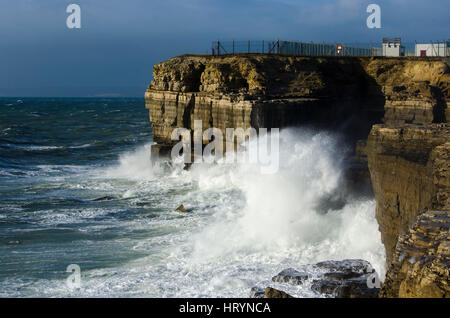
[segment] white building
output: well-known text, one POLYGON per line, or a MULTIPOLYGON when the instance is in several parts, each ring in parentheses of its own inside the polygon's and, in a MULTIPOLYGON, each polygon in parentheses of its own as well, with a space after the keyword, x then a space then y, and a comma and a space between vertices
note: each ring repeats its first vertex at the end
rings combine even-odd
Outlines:
POLYGON ((430 43, 420 44, 416 44, 415 47, 415 55, 424 57, 425 56, 438 56, 443 57, 450 56, 450 41, 446 41, 444 42, 430 43))
POLYGON ((382 55, 385 56, 391 57, 400 56, 404 56, 405 54, 405 49, 401 44, 401 39, 399 38, 383 38, 382 47, 382 55))

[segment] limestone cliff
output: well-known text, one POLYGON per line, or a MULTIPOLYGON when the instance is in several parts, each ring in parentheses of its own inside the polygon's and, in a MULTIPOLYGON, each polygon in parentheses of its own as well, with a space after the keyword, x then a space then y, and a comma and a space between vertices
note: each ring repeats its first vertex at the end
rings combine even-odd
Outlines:
POLYGON ((369 135, 367 148, 369 161, 369 166, 377 204, 377 217, 386 249, 387 259, 389 263, 399 235, 406 233, 416 220, 418 215, 429 209, 443 209, 450 204, 449 199, 450 184, 449 147, 450 129, 448 124, 433 124, 424 126, 414 125, 408 125, 397 127, 388 127, 384 125, 375 125, 369 135))
POLYGON ((450 283, 449 279, 450 269, 449 263, 450 251, 450 223, 449 210, 445 211, 428 211, 420 215, 414 225, 407 233, 400 236, 384 283, 381 292, 381 297, 434 297, 439 298, 446 297, 450 297, 450 283))
POLYGON ((239 127, 245 129, 250 127, 279 128, 307 123, 312 123, 334 129, 344 130, 354 138, 366 138, 372 123, 379 122, 384 112, 383 106, 384 102, 381 88, 365 73, 360 59, 313 58, 264 55, 209 57, 203 56, 180 56, 154 66, 154 78, 146 93, 146 102, 149 109, 155 141, 163 146, 172 144, 170 137, 173 129, 177 127, 192 129, 194 120, 203 120, 203 130, 212 126, 221 129, 239 127))
POLYGON ((204 129, 213 126, 218 128, 281 127, 305 123, 313 123, 343 130, 356 138, 366 138, 372 124, 381 122, 383 117, 386 124, 445 122, 450 113, 447 106, 449 78, 448 65, 440 60, 317 57, 298 57, 257 54, 233 56, 180 56, 155 65, 153 75, 154 79, 146 92, 146 104, 149 109, 155 141, 162 144, 171 144, 170 136, 174 127, 192 128, 194 119, 202 120, 204 129))
POLYGON ((376 214, 386 251, 387 261, 389 265, 385 283, 380 296, 403 297, 450 296, 448 292, 448 277, 449 254, 446 246, 449 242, 450 200, 450 124, 430 124, 428 125, 408 125, 389 127, 385 125, 374 125, 368 139, 367 149, 372 182, 377 203, 376 214), (438 212, 426 212, 432 210, 438 212))
POLYGON ((450 174, 449 122, 450 118, 450 71, 448 59, 412 58, 304 57, 252 54, 232 56, 179 56, 154 66, 152 82, 145 93, 146 102, 153 128, 154 139, 158 144, 151 148, 154 154, 166 152, 174 142, 170 138, 173 129, 178 127, 193 128, 194 120, 202 120, 204 128, 278 128, 306 124, 337 131, 345 135, 350 144, 354 145, 355 157, 350 159, 356 168, 348 174, 359 179, 368 178, 368 166, 371 182, 377 203, 376 213, 387 255, 388 274, 380 296, 393 297, 448 296, 448 247, 448 233, 450 174))

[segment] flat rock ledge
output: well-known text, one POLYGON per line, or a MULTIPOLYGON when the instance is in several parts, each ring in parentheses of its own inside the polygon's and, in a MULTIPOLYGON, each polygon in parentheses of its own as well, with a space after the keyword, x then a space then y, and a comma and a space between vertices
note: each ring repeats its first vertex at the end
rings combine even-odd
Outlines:
POLYGON ((359 298, 377 298, 380 290, 380 285, 377 274, 368 261, 357 259, 349 259, 340 261, 325 261, 314 264, 302 265, 296 269, 292 268, 285 269, 276 275, 269 281, 261 282, 251 289, 249 297, 254 298, 285 298, 308 297, 359 298))

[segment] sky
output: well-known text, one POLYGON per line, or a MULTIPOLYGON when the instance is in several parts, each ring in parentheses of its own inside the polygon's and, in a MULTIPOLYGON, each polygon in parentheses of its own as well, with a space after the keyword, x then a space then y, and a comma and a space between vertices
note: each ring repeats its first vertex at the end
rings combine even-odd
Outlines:
POLYGON ((401 37, 403 42, 442 40, 450 38, 450 1, 445 0, 265 0, 48 0, 0 0, 0 96, 30 97, 35 96, 69 97, 132 96, 142 97, 152 78, 152 67, 156 63, 184 53, 210 53, 211 42, 216 40, 283 39, 306 41, 381 42, 382 37, 401 37), (72 3, 81 6, 81 29, 69 29, 66 25, 66 7, 72 3), (381 6, 381 29, 369 29, 366 24, 367 16, 366 8, 371 2, 381 6))

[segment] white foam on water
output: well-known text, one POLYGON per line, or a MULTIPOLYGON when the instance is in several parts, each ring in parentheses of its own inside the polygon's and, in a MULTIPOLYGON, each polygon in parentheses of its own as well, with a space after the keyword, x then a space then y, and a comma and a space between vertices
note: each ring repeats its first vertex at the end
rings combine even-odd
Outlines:
MULTIPOLYGON (((384 251, 375 217, 375 200, 359 200, 347 202, 341 209, 318 214, 317 207, 318 201, 338 191, 341 184, 341 168, 342 152, 333 136, 326 133, 313 133, 306 130, 286 130, 281 133, 280 168, 276 174, 263 175, 258 164, 241 164, 194 165, 189 172, 177 170, 161 182, 168 184, 192 183, 192 190, 177 197, 178 202, 194 209, 194 216, 182 220, 176 234, 165 236, 163 246, 168 246, 163 255, 156 253, 141 261, 146 265, 134 264, 133 270, 144 277, 127 276, 132 280, 140 281, 138 290, 144 295, 180 297, 192 296, 247 297, 251 287, 260 281, 268 279, 284 268, 327 260, 339 260, 347 258, 361 258, 370 261, 379 274, 384 277, 384 251)), ((143 155, 139 151, 134 154, 135 159, 122 160, 121 165, 132 179, 136 176, 133 169, 128 170, 128 164, 143 155)), ((297 295, 318 296, 310 291, 304 290, 297 295)), ((148 247, 154 246, 156 240, 152 240, 148 247)), ((135 285, 129 281, 125 284, 135 285)))
POLYGON ((317 204, 322 198, 330 195, 339 190, 341 177, 340 152, 333 137, 325 133, 314 134, 304 130, 286 130, 281 134, 280 169, 276 174, 268 175, 261 174, 258 165, 237 165, 231 169, 225 166, 217 166, 199 173, 199 182, 200 189, 222 188, 230 185, 242 191, 246 200, 244 206, 233 205, 232 198, 228 204, 221 207, 223 211, 215 214, 214 219, 204 230, 195 235, 194 251, 192 261, 201 263, 211 259, 230 258, 242 258, 244 254, 262 253, 280 256, 296 250, 295 262, 307 263, 330 259, 361 258, 369 260, 377 271, 384 277, 384 251, 375 217, 375 200, 350 201, 341 209, 323 214, 317 211, 317 204))
POLYGON ((120 156, 118 164, 106 170, 106 176, 112 178, 121 178, 125 179, 136 180, 136 181, 154 179, 154 171, 150 155, 150 148, 151 144, 146 144, 148 145, 141 146, 133 152, 129 152, 125 153, 120 156))
MULTIPOLYGON (((350 199, 339 209, 323 211, 317 209, 318 202, 341 190, 342 152, 333 136, 324 132, 316 133, 305 130, 283 130, 281 134, 279 170, 276 174, 262 175, 259 164, 241 164, 193 165, 190 171, 185 171, 178 165, 169 173, 151 164, 149 144, 121 156, 118 163, 102 172, 101 179, 92 182, 109 182, 116 185, 121 197, 136 205, 146 204, 161 212, 157 218, 118 221, 131 232, 148 228, 153 234, 147 237, 126 235, 121 241, 130 243, 135 251, 147 252, 148 256, 132 260, 119 266, 83 271, 82 288, 77 291, 69 291, 63 280, 41 280, 29 285, 24 293, 30 295, 53 296, 108 296, 197 297, 247 297, 252 286, 269 279, 283 269, 325 260, 339 260, 347 258, 367 259, 383 278, 385 271, 385 255, 375 216, 375 201, 371 199, 350 199), (185 214, 173 211, 180 203, 193 212, 185 214)), ((69 214, 67 219, 59 214, 56 223, 92 218, 102 213, 101 209, 88 211, 82 215, 69 214)), ((311 290, 301 289, 296 295, 318 297, 311 290)), ((10 286, 21 283, 10 281, 10 286)))

